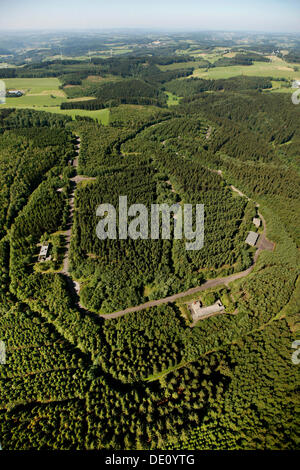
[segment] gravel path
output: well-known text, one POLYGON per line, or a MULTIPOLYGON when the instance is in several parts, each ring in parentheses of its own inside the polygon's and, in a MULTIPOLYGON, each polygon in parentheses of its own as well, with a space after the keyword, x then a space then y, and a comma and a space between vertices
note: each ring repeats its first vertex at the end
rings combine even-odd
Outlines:
MULTIPOLYGON (((72 229, 74 213, 74 206, 75 192, 77 185, 80 181, 91 180, 96 180, 96 177, 88 177, 80 175, 77 175, 69 179, 72 183, 72 189, 69 200, 69 227, 64 233, 66 238, 66 242, 65 249, 66 249, 63 262, 63 267, 61 273, 69 276, 69 254, 71 237, 72 233, 72 229)), ((76 156, 73 161, 73 167, 77 172, 79 152, 80 150, 80 137, 76 136, 77 140, 76 149, 76 156)), ((78 294, 79 291, 79 286, 77 282, 73 281, 75 289, 78 294)))

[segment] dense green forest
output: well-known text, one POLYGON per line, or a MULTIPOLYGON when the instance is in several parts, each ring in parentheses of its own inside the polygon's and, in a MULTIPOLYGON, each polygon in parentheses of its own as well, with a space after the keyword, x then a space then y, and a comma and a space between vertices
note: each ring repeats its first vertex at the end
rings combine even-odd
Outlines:
MULTIPOLYGON (((111 106, 110 123, 106 127, 91 119, 74 121, 65 115, 29 110, 0 109, 0 277, 0 338, 6 345, 6 364, 0 365, 0 442, 2 449, 297 449, 299 366, 292 363, 292 342, 299 337, 300 292, 299 275, 300 146, 299 111, 286 93, 270 93, 271 78, 243 76, 219 80, 189 79, 191 56, 177 56, 171 46, 164 55, 146 56, 144 47, 135 57, 58 61, 29 64, 10 73, 29 77, 58 76, 71 95, 96 98, 63 104, 62 108, 98 109, 111 106), (96 235, 96 207, 105 201, 118 206, 119 195, 127 195, 129 203, 178 203, 205 204, 205 246, 199 251, 185 251, 184 240, 99 240, 96 235), (243 271, 253 266, 255 249, 244 242, 258 208, 266 220, 268 239, 274 243, 274 251, 261 251, 252 271, 245 277, 179 300, 112 318, 101 316, 202 285, 205 281, 243 271), (200 320, 192 327, 185 303, 200 298, 206 306, 220 298, 226 308, 225 313, 200 320), (51 242, 58 259, 43 266, 37 259, 43 242, 51 242), (62 268, 61 258, 67 250, 66 233, 72 227, 68 275, 62 268), (85 80, 90 75, 109 76, 109 83, 99 81, 87 87, 85 80), (177 106, 167 107, 166 91, 182 98, 177 106), (73 165, 80 136, 80 147, 77 170, 73 165), (234 185, 251 199, 239 196, 229 185, 234 185), (74 213, 70 217, 70 201, 75 190, 74 213), (74 291, 72 279, 81 285, 78 297, 74 291), (175 64, 179 68, 168 70, 159 68, 175 64), (74 183, 75 174, 86 176, 74 183)), ((246 64, 267 58, 251 51, 229 58, 230 62, 246 64)))

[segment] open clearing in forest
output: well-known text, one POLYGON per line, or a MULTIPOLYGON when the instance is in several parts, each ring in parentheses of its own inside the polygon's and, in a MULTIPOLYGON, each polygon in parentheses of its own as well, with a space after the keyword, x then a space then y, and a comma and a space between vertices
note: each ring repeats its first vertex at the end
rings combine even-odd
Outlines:
POLYGON ((167 103, 168 107, 171 106, 178 105, 180 100, 180 98, 172 93, 170 92, 165 92, 165 93, 167 96, 167 103))

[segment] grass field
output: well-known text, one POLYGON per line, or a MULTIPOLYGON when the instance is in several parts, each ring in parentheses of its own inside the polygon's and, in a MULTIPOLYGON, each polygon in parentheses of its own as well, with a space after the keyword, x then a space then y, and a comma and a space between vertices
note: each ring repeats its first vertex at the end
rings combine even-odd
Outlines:
MULTIPOLYGON (((291 80, 296 79, 300 79, 300 71, 295 71, 292 65, 277 57, 272 59, 272 62, 255 62, 250 66, 239 66, 217 67, 206 70, 202 69, 198 69, 194 70, 193 76, 201 78, 212 79, 228 78, 239 75, 256 76, 263 76, 277 78, 285 78, 291 80)), ((296 67, 299 64, 295 64, 296 67)))
POLYGON ((198 61, 190 61, 186 62, 174 63, 166 65, 160 65, 158 66, 160 70, 165 71, 169 70, 186 69, 194 67, 196 70, 198 66, 199 63, 199 65, 203 62, 200 58, 198 61))
POLYGON ((7 98, 5 104, 0 105, 0 108, 4 107, 8 108, 12 107, 17 108, 30 108, 35 110, 68 115, 74 119, 76 115, 90 117, 106 125, 109 123, 110 113, 109 109, 96 110, 94 111, 78 109, 66 110, 60 110, 60 104, 64 101, 66 101, 66 96, 63 90, 59 89, 60 81, 56 78, 16 78, 11 79, 5 79, 6 89, 17 89, 22 91, 26 94, 17 98, 7 98))
POLYGON ((267 91, 274 93, 274 92, 287 93, 293 93, 295 90, 295 88, 292 88, 290 84, 285 83, 278 81, 272 81, 272 89, 269 90, 265 90, 265 92, 269 92, 267 91))
MULTIPOLYGON (((22 90, 28 95, 51 95, 51 94, 62 97, 66 97, 63 91, 59 89, 60 81, 56 78, 50 78, 16 78, 4 79, 5 84, 7 89, 17 89, 22 90)), ((0 72, 0 80, 1 78, 1 70, 0 72)))
POLYGON ((213 63, 215 62, 219 59, 226 56, 223 54, 221 54, 217 52, 209 53, 205 53, 200 50, 196 51, 193 51, 193 53, 191 55, 200 60, 200 59, 210 61, 208 62, 213 63))
MULTIPOLYGON (((31 108, 40 111, 44 111, 54 113, 67 115, 72 117, 72 119, 75 119, 75 116, 85 116, 90 117, 105 125, 109 125, 110 115, 110 111, 108 108, 99 110, 92 110, 74 109, 62 110, 58 107, 53 106, 53 107, 47 106, 49 107, 42 107, 36 106, 31 108)), ((23 107, 27 108, 30 106, 25 106, 23 107)), ((5 105, 2 106, 5 107, 5 105)))
POLYGON ((167 103, 168 107, 171 106, 178 105, 179 103, 180 98, 179 97, 175 95, 170 92, 165 92, 165 93, 167 96, 167 103))
POLYGON ((46 106, 44 107, 51 106, 59 106, 66 99, 59 97, 55 97, 55 95, 26 95, 16 98, 6 98, 6 103, 7 107, 23 107, 46 106))
POLYGON ((10 79, 4 79, 7 90, 14 89, 21 90, 24 94, 23 96, 16 98, 7 98, 6 103, 6 107, 21 107, 46 106, 59 106, 65 99, 65 94, 63 90, 59 89, 60 83, 57 78, 14 78, 10 79))
POLYGON ((275 87, 271 89, 270 92, 275 93, 288 93, 292 94, 296 90, 290 87, 289 88, 285 87, 275 87))

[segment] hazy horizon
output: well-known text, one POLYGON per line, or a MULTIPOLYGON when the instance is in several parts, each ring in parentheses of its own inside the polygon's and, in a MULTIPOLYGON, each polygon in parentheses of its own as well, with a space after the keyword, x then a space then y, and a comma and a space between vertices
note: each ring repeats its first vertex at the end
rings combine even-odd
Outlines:
POLYGON ((249 3, 242 3, 237 0, 230 0, 226 1, 216 0, 210 4, 202 0, 186 0, 184 3, 178 0, 153 0, 149 3, 133 0, 126 1, 116 0, 109 2, 101 0, 74 0, 38 2, 34 0, 16 0, 12 2, 2 0, 1 5, 0 26, 2 31, 18 32, 45 31, 52 31, 123 30, 183 31, 204 31, 270 33, 300 33, 300 2, 296 0, 268 0, 264 2, 253 0, 249 3))

